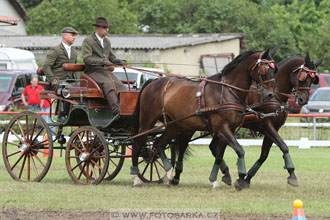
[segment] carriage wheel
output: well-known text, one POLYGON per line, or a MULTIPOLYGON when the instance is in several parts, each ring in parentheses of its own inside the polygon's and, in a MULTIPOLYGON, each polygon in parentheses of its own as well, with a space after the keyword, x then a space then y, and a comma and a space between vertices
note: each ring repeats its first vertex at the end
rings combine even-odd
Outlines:
POLYGON ((121 157, 117 157, 125 155, 126 151, 126 146, 124 145, 116 145, 110 144, 108 145, 109 149, 109 165, 108 170, 104 179, 109 181, 113 179, 117 176, 123 165, 125 160, 125 158, 121 157))
POLYGON ((76 130, 71 136, 68 143, 65 156, 67 169, 70 176, 73 181, 78 184, 97 184, 101 182, 105 175, 107 171, 109 163, 109 150, 105 139, 102 133, 97 129, 93 127, 89 126, 84 126, 76 130))
MULTIPOLYGON (((162 182, 162 178, 166 175, 166 172, 162 162, 157 152, 155 147, 151 146, 148 146, 148 147, 142 150, 142 155, 139 159, 139 166, 140 172, 138 176, 144 182, 153 182, 160 183, 162 182)), ((165 149, 165 153, 167 157, 174 168, 175 160, 175 151, 174 147, 171 143, 170 145, 167 145, 165 149)))
POLYGON ((53 144, 51 132, 44 119, 36 113, 25 111, 15 116, 9 123, 5 131, 3 139, 3 146, 2 150, 5 167, 13 179, 23 181, 41 181, 47 173, 51 165, 53 153, 53 144))

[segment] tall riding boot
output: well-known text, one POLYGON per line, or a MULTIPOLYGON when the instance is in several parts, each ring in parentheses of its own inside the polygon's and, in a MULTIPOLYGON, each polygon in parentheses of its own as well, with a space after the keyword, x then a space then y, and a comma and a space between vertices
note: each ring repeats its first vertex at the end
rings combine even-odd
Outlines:
POLYGON ((120 113, 120 109, 117 95, 114 90, 112 90, 105 96, 107 97, 105 97, 112 111, 113 115, 119 114, 120 113))

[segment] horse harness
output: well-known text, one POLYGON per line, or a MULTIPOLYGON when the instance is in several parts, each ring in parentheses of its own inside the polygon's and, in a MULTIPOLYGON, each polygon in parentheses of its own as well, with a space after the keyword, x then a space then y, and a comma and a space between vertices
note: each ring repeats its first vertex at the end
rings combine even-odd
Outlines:
MULTIPOLYGON (((309 91, 310 89, 310 87, 299 87, 299 81, 305 81, 308 75, 312 78, 316 77, 317 75, 317 71, 315 70, 311 70, 305 66, 305 63, 298 67, 299 68, 294 69, 292 73, 294 73, 298 71, 296 79, 296 84, 292 91, 292 92, 295 98, 296 97, 298 93, 296 92, 301 90, 305 90, 309 91)), ((290 94, 279 92, 277 91, 276 93, 284 96, 288 98, 292 97, 291 96, 290 94)), ((282 100, 276 95, 276 98, 280 101, 282 100)))
MULTIPOLYGON (((196 93, 197 109, 195 113, 190 116, 190 117, 198 115, 201 115, 207 130, 211 132, 211 125, 206 115, 208 113, 220 112, 227 111, 236 111, 244 113, 247 110, 251 108, 246 108, 245 101, 241 100, 233 90, 237 90, 243 92, 249 92, 249 90, 240 88, 227 83, 223 81, 217 81, 205 78, 201 79, 199 78, 201 81, 198 87, 198 92, 196 93), (222 85, 222 90, 221 94, 220 103, 214 106, 206 107, 205 102, 204 92, 205 90, 206 82, 222 85), (241 104, 230 102, 222 103, 223 93, 223 88, 224 86, 228 87, 233 96, 238 99, 241 104)), ((176 78, 172 78, 167 81, 162 91, 162 112, 163 122, 166 127, 169 124, 166 113, 165 104, 165 95, 168 88, 172 82, 176 78)), ((262 64, 268 64, 273 70, 275 67, 274 60, 268 60, 259 58, 256 62, 251 69, 251 73, 255 69, 262 64)), ((261 73, 259 68, 258 72, 259 82, 257 81, 258 87, 263 86, 263 85, 274 81, 274 79, 264 80, 262 78, 263 73, 261 73)), ((255 114, 255 111, 251 112, 251 111, 247 114, 255 114)), ((173 124, 173 121, 169 122, 173 124)), ((261 53, 260 57, 263 55, 261 53)), ((261 115, 262 113, 257 114, 261 115)))

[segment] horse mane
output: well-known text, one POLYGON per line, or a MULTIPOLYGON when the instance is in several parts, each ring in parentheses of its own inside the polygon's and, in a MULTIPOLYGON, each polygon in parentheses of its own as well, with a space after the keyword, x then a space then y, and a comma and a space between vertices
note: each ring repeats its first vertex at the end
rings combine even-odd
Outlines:
POLYGON ((282 64, 288 62, 286 61, 292 60, 298 58, 303 58, 303 59, 305 58, 301 55, 296 55, 291 57, 290 57, 281 61, 277 64, 277 66, 281 66, 282 64))
POLYGON ((259 51, 254 50, 250 50, 240 54, 240 55, 234 58, 234 60, 229 63, 223 68, 221 72, 207 78, 213 80, 217 80, 223 76, 228 74, 229 73, 239 65, 239 63, 246 59, 251 55, 257 52, 261 52, 259 51))

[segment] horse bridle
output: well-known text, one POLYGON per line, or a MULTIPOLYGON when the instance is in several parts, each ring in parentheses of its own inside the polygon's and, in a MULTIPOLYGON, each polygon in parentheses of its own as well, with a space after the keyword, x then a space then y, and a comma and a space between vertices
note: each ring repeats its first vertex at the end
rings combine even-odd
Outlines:
MULTIPOLYGON (((305 90, 309 91, 310 89, 310 87, 299 87, 299 76, 301 73, 303 71, 307 73, 306 76, 302 81, 306 80, 308 75, 312 78, 316 77, 317 75, 317 71, 315 70, 311 70, 305 66, 305 63, 300 66, 292 71, 292 74, 298 71, 297 76, 296 74, 296 79, 295 88, 294 86, 292 92, 295 98, 297 98, 298 93, 297 91, 305 90)), ((290 98, 291 96, 290 94, 279 92, 275 92, 277 93, 287 97, 290 98)))
POLYGON ((311 70, 305 66, 305 63, 304 63, 293 71, 293 73, 297 72, 298 71, 296 79, 296 85, 293 89, 292 93, 293 93, 296 99, 298 93, 298 91, 305 90, 309 91, 310 89, 310 87, 299 87, 299 77, 302 72, 306 72, 306 75, 303 80, 300 81, 305 81, 307 79, 308 75, 312 78, 315 78, 317 75, 317 71, 315 70, 311 70))
MULTIPOLYGON (((252 71, 258 67, 262 64, 268 65, 271 69, 275 69, 275 67, 274 60, 270 60, 264 59, 259 58, 253 67, 252 66, 251 73, 252 75, 252 71)), ((268 80, 264 80, 262 79, 262 75, 264 75, 264 74, 260 72, 260 68, 258 68, 258 76, 259 82, 258 82, 254 80, 257 84, 257 88, 264 88, 264 84, 271 83, 269 82, 273 82, 276 80, 273 78, 268 80)), ((262 54, 261 55, 262 57, 262 54)))

